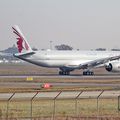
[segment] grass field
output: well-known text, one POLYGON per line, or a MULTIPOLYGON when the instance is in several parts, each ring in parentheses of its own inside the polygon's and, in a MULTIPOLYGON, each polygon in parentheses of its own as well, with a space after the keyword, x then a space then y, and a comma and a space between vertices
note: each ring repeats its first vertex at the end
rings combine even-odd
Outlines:
MULTIPOLYGON (((64 118, 68 116, 75 117, 90 117, 101 116, 107 118, 105 117, 118 118, 120 119, 120 115, 118 109, 117 110, 118 105, 117 103, 117 99, 100 99, 99 102, 99 107, 97 110, 97 103, 96 99, 80 99, 78 100, 77 101, 77 108, 76 105, 76 100, 56 100, 55 103, 55 110, 54 107, 54 101, 52 100, 43 100, 35 101, 34 99, 32 106, 32 117, 34 118, 38 118, 42 117, 49 118, 54 116, 55 117, 64 117, 64 118)), ((31 116, 31 105, 30 101, 10 101, 9 103, 8 114, 8 118, 30 118, 31 116)), ((0 102, 0 118, 6 118, 7 110, 7 104, 4 102, 0 102)), ((107 120, 109 120, 108 118, 107 120)))
POLYGON ((50 84, 53 83, 58 83, 56 82, 63 83, 88 83, 93 84, 91 83, 95 84, 93 83, 102 84, 120 84, 120 80, 94 80, 90 79, 92 80, 87 80, 73 79, 65 78, 67 79, 51 78, 46 78, 48 79, 42 78, 43 79, 39 78, 33 78, 33 81, 29 81, 25 80, 28 78, 0 78, 0 82, 12 82, 10 83, 14 82, 18 83, 25 82, 25 83, 27 82, 28 84, 34 82, 38 83, 38 84, 39 88, 32 87, 28 88, 29 87, 23 88, 19 88, 21 87, 17 88, 15 87, 11 88, 11 86, 3 87, 1 85, 0 90, 0 92, 26 92, 41 91, 60 91, 62 90, 67 91, 76 90, 74 91, 80 90, 78 91, 85 90, 83 91, 88 90, 120 90, 120 87, 104 86, 88 86, 90 85, 85 86, 85 85, 80 87, 79 85, 77 86, 66 86, 68 87, 64 86, 52 86, 51 88, 47 89, 42 88, 41 84, 40 86, 39 84, 50 83, 50 84))

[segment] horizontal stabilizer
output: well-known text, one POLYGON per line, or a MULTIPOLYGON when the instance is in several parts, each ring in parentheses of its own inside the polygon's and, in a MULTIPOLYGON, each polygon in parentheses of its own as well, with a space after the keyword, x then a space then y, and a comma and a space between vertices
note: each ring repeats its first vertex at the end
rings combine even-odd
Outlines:
POLYGON ((19 58, 20 57, 27 57, 32 55, 36 53, 33 51, 32 52, 24 53, 18 53, 14 54, 14 56, 19 58))

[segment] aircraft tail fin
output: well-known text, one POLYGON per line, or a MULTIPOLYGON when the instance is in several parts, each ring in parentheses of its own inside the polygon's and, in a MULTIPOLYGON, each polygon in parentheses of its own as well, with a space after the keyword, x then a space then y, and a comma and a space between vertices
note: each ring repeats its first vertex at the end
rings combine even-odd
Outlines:
POLYGON ((18 52, 21 53, 28 52, 32 52, 32 50, 29 44, 23 34, 20 29, 16 24, 13 28, 12 26, 13 32, 13 34, 14 32, 17 36, 16 40, 17 38, 17 44, 18 52))

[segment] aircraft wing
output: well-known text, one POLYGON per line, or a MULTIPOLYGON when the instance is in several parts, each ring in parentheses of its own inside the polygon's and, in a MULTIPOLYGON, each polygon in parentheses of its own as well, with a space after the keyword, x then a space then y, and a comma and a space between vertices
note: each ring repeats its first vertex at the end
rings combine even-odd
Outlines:
POLYGON ((107 62, 115 60, 120 59, 120 54, 119 56, 115 56, 104 58, 98 59, 88 62, 84 63, 79 65, 79 69, 86 69, 96 67, 103 64, 107 63, 107 62))

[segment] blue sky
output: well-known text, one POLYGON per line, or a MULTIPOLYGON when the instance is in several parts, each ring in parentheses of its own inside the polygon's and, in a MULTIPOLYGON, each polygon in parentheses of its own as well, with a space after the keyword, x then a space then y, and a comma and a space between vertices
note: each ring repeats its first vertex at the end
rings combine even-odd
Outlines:
POLYGON ((109 49, 114 48, 120 48, 120 44, 119 46, 120 40, 120 0, 0 0, 0 40, 1 42, 0 46, 0 50, 1 50, 10 46, 11 46, 16 43, 15 37, 12 31, 11 27, 16 24, 20 27, 26 37, 28 41, 32 47, 36 47, 40 49, 45 48, 49 48, 50 44, 49 45, 50 41, 53 41, 53 46, 55 45, 62 44, 66 44, 70 45, 74 48, 76 49, 78 48, 83 50, 94 49, 100 47, 104 47, 109 49))

